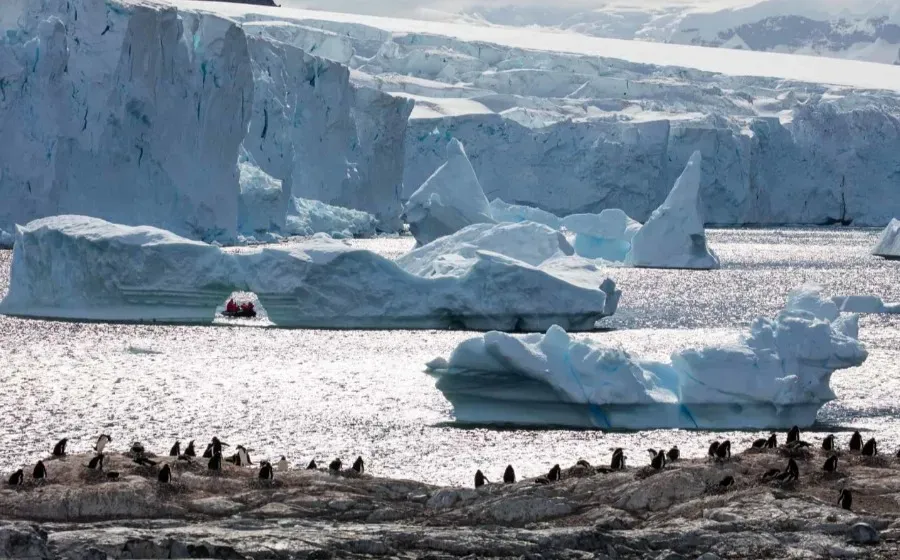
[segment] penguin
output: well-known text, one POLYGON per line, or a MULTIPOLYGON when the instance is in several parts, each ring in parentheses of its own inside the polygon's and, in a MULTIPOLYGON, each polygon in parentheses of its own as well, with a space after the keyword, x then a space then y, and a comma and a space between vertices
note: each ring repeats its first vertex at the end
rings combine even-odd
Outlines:
POLYGON ((213 455, 213 444, 211 443, 209 444, 208 444, 202 456, 204 458, 211 458, 213 455))
POLYGON ((680 451, 676 445, 669 450, 666 455, 668 461, 673 462, 679 460, 680 456, 680 451))
POLYGON ((107 480, 111 481, 118 480, 119 476, 119 473, 114 471, 110 471, 106 473, 106 476, 107 480))
POLYGON ((287 461, 285 456, 282 455, 281 458, 276 465, 277 470, 281 471, 285 471, 289 470, 290 467, 287 461))
POLYGON ((766 448, 768 448, 772 449, 777 448, 778 445, 777 440, 777 434, 773 432, 768 439, 766 443, 766 448))
POLYGON ((143 445, 139 442, 134 442, 131 447, 130 450, 133 454, 139 455, 143 455, 145 453, 145 449, 143 445))
POLYGON ((900 458, 900 450, 898 450, 896 454, 896 457, 900 458))
POLYGON ((776 477, 782 473, 782 470, 778 468, 773 468, 766 471, 762 476, 762 480, 765 481, 772 479, 776 477))
POLYGON ((821 448, 826 451, 835 451, 835 436, 832 434, 825 437, 822 442, 821 448))
POLYGON ((611 470, 620 470, 625 468, 625 457, 621 448, 617 448, 613 453, 611 461, 611 470))
POLYGON ((799 468, 796 462, 793 458, 790 458, 787 467, 783 473, 777 478, 782 481, 795 481, 799 479, 799 468))
POLYGON ((648 448, 647 451, 651 458, 655 457, 657 454, 657 450, 653 448, 648 448))
POLYGON ((108 443, 112 441, 111 436, 105 434, 101 434, 98 438, 96 443, 94 449, 97 453, 102 453, 105 447, 108 443))
POLYGON ((587 461, 583 459, 579 459, 576 463, 576 467, 577 466, 587 469, 592 469, 592 468, 591 464, 587 461))
POLYGON ((351 468, 359 474, 364 474, 365 468, 364 462, 361 456, 358 456, 354 462, 351 468))
POLYGON ((156 461, 154 461, 142 456, 138 456, 133 459, 133 462, 139 465, 143 466, 152 467, 157 465, 159 463, 156 461))
POLYGON ((101 453, 91 459, 86 467, 86 468, 98 471, 103 471, 103 463, 105 455, 101 453))
POLYGON ((310 470, 314 470, 318 469, 315 459, 312 459, 305 469, 310 470))
POLYGON ((861 451, 863 443, 862 442, 862 437, 859 431, 855 431, 851 437, 850 441, 849 446, 850 451, 857 451, 857 452, 861 451))
POLYGON ((708 456, 712 458, 715 458, 720 442, 716 441, 713 441, 710 445, 708 449, 708 456))
POLYGON ((548 473, 547 478, 550 482, 555 482, 561 480, 561 469, 559 464, 557 464, 552 467, 548 473))
POLYGON ((795 425, 788 431, 787 436, 787 444, 790 444, 796 441, 800 441, 800 432, 799 427, 795 425))
POLYGON ((43 462, 44 461, 39 460, 34 467, 32 475, 35 480, 42 480, 46 479, 47 475, 47 470, 43 462))
POLYGON ((479 488, 485 485, 486 479, 481 470, 480 469, 475 472, 475 488, 479 488))
POLYGON ((271 464, 267 462, 261 462, 260 465, 259 475, 259 479, 264 480, 274 480, 274 472, 273 468, 271 464))
POLYGON ((765 448, 767 443, 767 439, 765 438, 759 438, 761 439, 757 439, 753 442, 751 447, 755 449, 760 449, 765 448))
POLYGON ((652 459, 651 463, 651 467, 656 470, 659 470, 665 467, 666 461, 666 456, 664 451, 660 450, 656 456, 652 459))
POLYGON ((342 462, 340 458, 336 458, 336 459, 332 461, 329 465, 329 470, 331 471, 338 472, 340 471, 342 466, 342 462))
POLYGON ((194 445, 194 440, 191 440, 185 450, 184 455, 188 457, 195 457, 196 453, 194 445))
POLYGON ((729 440, 725 440, 717 447, 716 452, 716 460, 723 460, 730 459, 731 455, 731 445, 729 440))
POLYGON ((172 447, 169 452, 169 456, 176 457, 180 456, 181 455, 180 446, 180 441, 176 441, 174 445, 172 447))
POLYGON ((23 469, 18 469, 9 477, 8 482, 9 485, 14 486, 22 485, 24 481, 24 473, 23 469))
POLYGON ((840 507, 846 510, 851 510, 852 504, 852 492, 848 489, 842 489, 839 494, 838 503, 840 507))
POLYGON ((238 460, 236 464, 239 466, 249 466, 253 464, 246 449, 242 445, 238 445, 236 448, 237 453, 236 454, 238 460))
POLYGON ((730 475, 728 475, 721 480, 718 484, 719 488, 724 489, 730 488, 730 487, 734 486, 735 482, 734 477, 730 475))
POLYGON ((515 472, 512 465, 508 465, 504 471, 503 480, 505 484, 512 484, 516 482, 516 477, 515 472))
POLYGON ((871 438, 863 445, 861 453, 864 456, 875 456, 878 454, 877 445, 875 438, 871 438))
POLYGON ((53 449, 52 454, 55 457, 62 457, 66 455, 66 448, 68 440, 67 438, 63 438, 57 442, 53 449))
POLYGON ((826 461, 823 466, 823 471, 831 473, 836 472, 837 469, 838 459, 837 455, 831 455, 826 461))
POLYGON ((534 484, 543 485, 547 485, 551 483, 549 479, 545 476, 542 476, 535 479, 534 480, 534 484))
POLYGON ((208 470, 217 471, 221 471, 222 465, 222 455, 219 453, 212 455, 212 456, 208 462, 208 470))
POLYGON ((160 470, 157 478, 159 483, 166 484, 171 481, 171 470, 168 464, 165 464, 160 470))
POLYGON ((229 444, 220 441, 217 437, 212 437, 212 452, 214 456, 217 453, 222 454, 222 447, 229 447, 229 444))

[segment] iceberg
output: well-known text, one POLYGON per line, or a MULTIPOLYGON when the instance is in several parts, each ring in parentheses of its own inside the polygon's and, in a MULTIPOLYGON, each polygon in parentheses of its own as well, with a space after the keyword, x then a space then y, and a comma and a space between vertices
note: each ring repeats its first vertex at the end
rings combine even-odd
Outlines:
POLYGON ((900 314, 900 302, 890 303, 885 303, 879 296, 863 295, 855 296, 835 296, 831 299, 837 307, 842 312, 881 314, 900 314))
POLYGON ((0 230, 0 248, 9 249, 13 248, 14 240, 14 236, 3 230, 0 230))
MULTIPOLYGON (((246 160, 239 163, 240 189, 240 196, 238 210, 238 229, 240 233, 256 237, 268 238, 273 235, 284 234, 286 229, 285 220, 288 208, 289 194, 283 187, 282 181, 277 180, 264 172, 251 161, 246 160)), ((253 157, 246 154, 248 158, 253 157)))
POLYGON ((294 235, 309 236, 319 233, 325 233, 334 239, 361 237, 371 237, 375 235, 378 221, 373 215, 362 211, 333 206, 318 201, 294 197, 287 218, 287 234, 294 235))
POLYGON ((690 348, 674 352, 668 362, 642 360, 619 348, 606 347, 592 340, 575 340, 562 328, 554 325, 546 333, 515 336, 493 331, 460 343, 448 360, 438 359, 431 362, 428 369, 437 376, 437 387, 451 403, 456 421, 469 424, 499 424, 614 429, 776 429, 812 425, 820 407, 836 397, 828 384, 833 371, 860 365, 868 355, 858 338, 858 318, 854 315, 841 315, 833 302, 823 296, 817 287, 805 286, 792 291, 783 310, 774 319, 758 318, 736 344, 690 348))
POLYGON ((542 331, 557 323, 570 330, 592 330, 598 320, 614 311, 619 293, 612 280, 591 286, 579 284, 499 253, 479 250, 465 259, 457 259, 457 270, 429 277, 412 274, 391 260, 331 239, 313 238, 297 244, 250 248, 234 252, 148 226, 124 226, 89 217, 65 215, 37 220, 17 228, 9 290, 0 307, 0 313, 17 316, 106 321, 189 323, 211 324, 217 307, 233 292, 254 292, 272 323, 280 327, 325 328, 452 328, 542 331))
POLYGON ((574 247, 577 254, 583 257, 593 259, 601 259, 618 262, 624 262, 632 247, 632 241, 635 235, 641 228, 641 224, 627 216, 625 212, 619 209, 607 209, 598 214, 575 214, 565 217, 562 221, 562 226, 575 235, 574 247))
POLYGON ((883 231, 875 247, 872 252, 873 255, 880 256, 889 259, 900 259, 900 220, 894 218, 883 231))
POLYGON ((512 223, 528 221, 543 224, 557 230, 561 228, 562 220, 556 215, 534 207, 525 205, 511 204, 505 202, 499 198, 495 198, 490 203, 491 213, 494 220, 499 223, 507 222, 512 223))
POLYGON ((648 220, 634 235, 631 241, 631 248, 625 260, 626 264, 637 267, 701 269, 717 269, 720 265, 718 257, 707 245, 704 224, 700 216, 700 204, 701 154, 697 150, 691 157, 687 165, 663 204, 655 210, 648 220))
POLYGON ((404 218, 417 241, 418 245, 425 245, 436 239, 456 232, 469 225, 479 223, 494 223, 490 206, 469 160, 461 143, 455 139, 451 139, 446 146, 447 159, 410 197, 404 208, 404 218))

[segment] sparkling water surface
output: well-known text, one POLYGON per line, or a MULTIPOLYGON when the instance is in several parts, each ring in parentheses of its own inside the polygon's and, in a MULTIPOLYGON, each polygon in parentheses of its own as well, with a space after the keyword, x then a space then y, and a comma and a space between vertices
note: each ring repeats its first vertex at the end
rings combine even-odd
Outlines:
MULTIPOLYGON (((464 429, 452 426, 451 409, 423 368, 427 360, 444 356, 473 333, 450 331, 360 331, 263 329, 240 326, 188 327, 35 321, 0 317, 0 465, 3 473, 47 455, 57 438, 70 437, 70 452, 88 452, 99 432, 113 435, 112 449, 125 450, 134 439, 160 454, 175 442, 196 439, 200 449, 215 434, 232 445, 245 444, 254 459, 284 456, 298 465, 340 457, 347 461, 361 454, 374 475, 410 478, 441 484, 469 484, 478 467, 495 480, 510 462, 522 477, 540 475, 555 463, 572 464, 579 458, 606 464, 612 447, 625 447, 631 466, 649 462, 645 448, 677 444, 687 456, 701 456, 712 439, 730 438, 737 449, 746 446, 763 432, 688 432, 679 429, 608 434, 600 431, 464 429)), ((724 263, 720 271, 673 271, 615 268, 608 271, 624 292, 617 315, 601 323, 614 330, 583 335, 645 357, 662 359, 679 347, 732 340, 758 315, 774 316, 791 288, 805 282, 819 282, 829 294, 876 294, 888 301, 900 301, 900 264, 868 255, 879 232, 853 229, 742 229, 709 231, 709 241, 724 263)), ((839 399, 820 410, 817 430, 839 431, 839 440, 849 439, 848 429, 872 430, 886 454, 900 447, 900 316, 866 315, 860 321, 861 338, 871 354, 862 367, 836 372, 831 383, 839 399)), ((411 238, 385 238, 350 242, 393 258, 412 248, 411 238)), ((9 281, 11 251, 0 251, 0 295, 5 295, 9 281)), ((803 436, 818 442, 823 433, 803 436)))

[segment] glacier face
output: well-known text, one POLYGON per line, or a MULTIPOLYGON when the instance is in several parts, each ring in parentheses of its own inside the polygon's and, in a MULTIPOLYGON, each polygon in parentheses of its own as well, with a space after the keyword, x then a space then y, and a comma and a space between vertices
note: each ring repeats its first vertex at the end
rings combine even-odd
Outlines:
MULTIPOLYGON (((125 226, 90 217, 65 215, 39 219, 17 229, 8 295, 0 303, 0 313, 32 317, 141 322, 212 323, 216 309, 233 291, 254 291, 272 323, 282 327, 321 328, 452 328, 539 331, 558 323, 571 330, 593 330, 598 320, 615 312, 620 293, 610 279, 570 280, 563 274, 488 250, 467 251, 468 244, 444 244, 441 250, 417 254, 408 268, 369 251, 356 249, 336 240, 315 238, 299 243, 231 252, 150 226, 125 226), (550 295, 534 299, 534 293, 550 295)), ((529 224, 516 224, 512 233, 534 238, 529 224)), ((563 243, 556 232, 539 225, 558 248, 563 243)))
MULTIPOLYGON (((0 129, 11 147, 0 154, 0 228, 7 229, 41 216, 69 213, 88 214, 127 224, 152 224, 194 238, 232 242, 238 234, 266 226, 253 220, 272 208, 250 208, 256 201, 267 206, 276 201, 286 210, 291 195, 362 210, 377 216, 381 230, 399 230, 400 198, 404 152, 402 141, 413 102, 351 83, 347 66, 309 54, 269 36, 265 26, 246 31, 235 22, 215 14, 138 0, 17 0, 0 5, 0 129), (241 146, 261 170, 283 186, 281 197, 240 188, 238 161, 241 146)), ((272 216, 273 233, 283 226, 285 215, 272 216)))
POLYGON ((857 316, 840 315, 834 303, 813 287, 803 287, 791 293, 784 309, 774 319, 758 318, 737 344, 677 350, 667 363, 639 359, 620 349, 605 347, 592 340, 576 340, 556 325, 543 334, 518 336, 493 331, 460 343, 448 360, 433 360, 428 367, 438 376, 437 387, 452 404, 457 422, 472 424, 500 424, 617 429, 755 429, 813 425, 819 407, 836 397, 828 385, 834 370, 861 365, 868 355, 858 339, 857 316))

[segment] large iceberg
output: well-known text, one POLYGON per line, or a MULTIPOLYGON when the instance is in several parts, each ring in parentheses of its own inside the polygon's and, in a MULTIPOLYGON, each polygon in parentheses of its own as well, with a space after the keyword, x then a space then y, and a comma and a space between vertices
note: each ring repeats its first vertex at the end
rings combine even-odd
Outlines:
POLYGON ((774 319, 758 318, 737 344, 686 349, 674 352, 669 362, 644 361, 618 348, 606 347, 594 341, 574 339, 557 325, 545 333, 517 337, 493 331, 463 342, 452 353, 449 360, 437 359, 428 366, 438 376, 437 387, 453 405, 455 419, 462 423, 576 427, 610 429, 684 428, 689 429, 774 429, 812 425, 820 407, 836 397, 828 385, 834 370, 861 365, 868 355, 859 340, 856 315, 841 315, 832 300, 823 297, 816 287, 804 287, 792 292, 784 309, 774 319))
POLYGON ((874 249, 873 248, 872 254, 890 259, 900 259, 900 220, 894 218, 883 231, 874 249))
POLYGON ((625 260, 628 265, 639 267, 703 269, 719 269, 719 259, 707 244, 703 220, 700 216, 700 205, 701 155, 698 150, 691 157, 686 167, 663 204, 655 210, 649 219, 631 238, 631 248, 625 260))
POLYGON ((546 225, 554 229, 560 229, 562 225, 562 219, 551 213, 531 206, 507 203, 498 197, 489 202, 493 219, 499 223, 507 222, 512 223, 529 221, 546 225))
POLYGON ((494 222, 490 205, 461 143, 455 139, 451 139, 446 146, 446 162, 437 169, 409 198, 404 208, 404 217, 419 245, 424 245, 440 237, 451 234, 471 224, 494 222))
POLYGON ((575 234, 574 248, 577 254, 585 258, 598 259, 620 262, 625 260, 632 247, 632 241, 635 235, 641 228, 641 224, 627 216, 625 212, 619 209, 607 209, 597 214, 575 214, 567 216, 562 220, 562 225, 568 231, 575 234))
POLYGON ((900 314, 900 302, 886 303, 879 296, 863 295, 856 295, 854 296, 835 296, 831 299, 841 312, 863 313, 874 314, 900 314))
MULTIPOLYGON (((571 281, 514 258, 482 250, 456 259, 456 268, 440 275, 420 276, 377 254, 328 239, 313 239, 294 244, 232 252, 152 227, 123 226, 84 216, 61 216, 37 220, 17 229, 9 290, 0 307, 0 313, 33 317, 146 322, 211 323, 217 307, 234 291, 255 292, 270 319, 276 326, 319 328, 453 328, 540 331, 558 323, 571 330, 591 330, 600 318, 613 313, 619 294, 611 280, 589 286, 571 281)), ((460 249, 452 246, 430 255, 433 260, 460 249)))
POLYGON ((375 235, 378 221, 373 215, 362 211, 333 206, 318 201, 293 197, 287 219, 286 232, 292 235, 310 236, 319 233, 325 233, 334 238, 371 237, 375 235))

